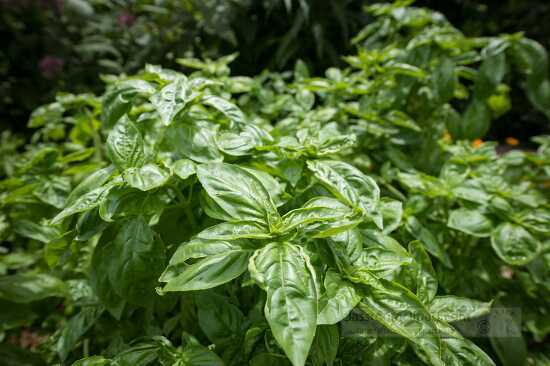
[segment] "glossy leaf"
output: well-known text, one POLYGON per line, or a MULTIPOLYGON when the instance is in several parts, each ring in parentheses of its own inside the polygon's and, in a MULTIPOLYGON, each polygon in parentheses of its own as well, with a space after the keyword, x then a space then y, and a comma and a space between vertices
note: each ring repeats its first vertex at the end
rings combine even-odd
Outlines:
POLYGON ((143 217, 136 217, 124 222, 114 239, 111 254, 114 258, 110 263, 109 274, 109 279, 116 293, 129 302, 140 305, 146 305, 154 291, 156 281, 164 266, 165 256, 164 245, 158 236, 148 225, 143 217))
POLYGON ((416 274, 416 282, 417 296, 423 304, 430 304, 436 295, 437 294, 438 284, 437 276, 430 259, 423 246, 419 241, 414 241, 409 244, 409 251, 415 260, 416 274))
POLYGON ((204 240, 199 240, 181 245, 172 258, 167 269, 159 280, 166 283, 163 289, 164 292, 179 291, 189 291, 209 289, 220 285, 239 277, 247 268, 249 258, 252 254, 252 250, 247 247, 245 243, 237 242, 212 241, 204 240), (186 265, 185 261, 190 258, 203 258, 190 265, 186 265))
POLYGON ((44 273, 29 273, 25 274, 16 274, 0 277, 0 298, 8 300, 17 303, 27 303, 41 300, 50 297, 66 297, 68 293, 66 285, 61 279, 44 273))
POLYGON ((452 322, 465 319, 473 318, 488 314, 491 308, 491 302, 483 302, 475 300, 453 296, 436 296, 429 306, 430 312, 436 317, 446 322, 452 322))
POLYGON ((245 170, 237 166, 228 164, 203 164, 198 167, 197 174, 199 180, 211 199, 235 221, 255 221, 262 224, 274 225, 280 218, 268 192, 260 180, 245 170))
POLYGON ((363 210, 367 213, 373 210, 376 203, 379 200, 380 194, 379 188, 373 179, 367 176, 352 166, 342 162, 325 160, 319 160, 315 161, 308 161, 308 167, 320 181, 324 185, 338 198, 351 207, 357 207, 363 210))
POLYGON ((352 284, 344 279, 336 272, 332 271, 328 271, 325 276, 324 283, 325 292, 321 296, 319 299, 319 312, 317 318, 317 324, 321 325, 326 324, 335 324, 346 318, 359 302, 361 298, 352 284))
POLYGON ((147 164, 138 168, 129 168, 124 171, 123 174, 124 179, 130 187, 138 189, 142 191, 146 191, 160 187, 166 183, 170 177, 169 173, 155 164, 147 164))
POLYGON ((140 167, 146 160, 144 149, 143 140, 141 133, 133 122, 129 118, 125 117, 118 121, 109 134, 107 141, 107 151, 112 162, 120 169, 124 169, 132 167, 140 167))
POLYGON ((254 255, 250 260, 249 269, 252 277, 259 286, 266 290, 267 296, 265 307, 265 316, 275 338, 294 366, 303 366, 305 362, 314 338, 317 324, 317 303, 318 299, 315 274, 307 256, 301 248, 289 243, 272 243, 254 253, 254 255))
POLYGON ((447 225, 451 228, 458 230, 477 237, 489 237, 493 229, 493 224, 489 218, 476 210, 461 208, 450 212, 447 225))
POLYGON ((530 262, 538 255, 541 245, 539 241, 535 238, 526 230, 520 226, 508 223, 503 223, 497 227, 491 236, 491 243, 494 250, 501 259, 507 263, 514 265, 524 265, 530 262))
POLYGON ((441 358, 442 347, 437 328, 429 313, 417 297, 404 287, 396 283, 377 278, 365 272, 358 280, 366 286, 360 286, 360 292, 363 297, 358 306, 365 313, 392 331, 404 337, 417 346, 430 363, 434 365, 445 365, 441 358))

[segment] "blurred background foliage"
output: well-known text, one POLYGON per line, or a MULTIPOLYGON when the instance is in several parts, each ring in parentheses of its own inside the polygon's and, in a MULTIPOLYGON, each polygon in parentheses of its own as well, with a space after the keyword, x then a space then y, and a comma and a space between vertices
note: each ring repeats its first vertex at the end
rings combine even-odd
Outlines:
MULTIPOLYGON (((57 92, 99 92, 103 87, 99 74, 134 73, 147 63, 182 69, 175 59, 182 57, 214 58, 238 51, 238 56, 231 66, 233 74, 254 75, 267 68, 274 71, 291 69, 298 59, 304 60, 314 74, 322 74, 327 67, 343 64, 341 56, 354 52, 350 40, 362 27, 372 21, 361 8, 376 1, 354 0, 331 1, 327 0, 0 0, 0 35, 5 42, 0 51, 0 128, 24 132, 31 111, 42 104, 51 101, 57 92)), ((440 11, 456 26, 469 36, 492 35, 525 31, 526 35, 550 48, 550 23, 542 21, 550 16, 550 3, 546 0, 417 0, 414 5, 425 6, 440 11)), ((549 132, 546 117, 532 109, 520 89, 513 85, 511 96, 513 110, 493 125, 488 137, 500 141, 511 135, 525 142, 531 136, 549 132)))
MULTIPOLYGON (((511 34, 521 32, 527 37, 535 40, 542 44, 546 49, 550 49, 550 22, 546 21, 550 18, 550 1, 544 0, 417 0, 414 5, 427 7, 442 12, 451 22, 468 36, 494 36, 505 33, 511 34)), ((497 122, 492 125, 488 138, 504 141, 509 135, 525 142, 532 136, 550 133, 548 122, 544 116, 530 107, 528 102, 518 85, 512 83, 510 95, 512 109, 497 122)))

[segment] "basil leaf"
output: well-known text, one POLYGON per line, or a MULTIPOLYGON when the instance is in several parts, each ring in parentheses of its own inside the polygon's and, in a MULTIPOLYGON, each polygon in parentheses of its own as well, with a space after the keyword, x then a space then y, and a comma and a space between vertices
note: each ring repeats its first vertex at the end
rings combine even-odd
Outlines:
POLYGON ((215 287, 230 281, 238 277, 246 271, 249 259, 252 254, 252 250, 248 248, 244 242, 237 242, 209 241, 200 239, 200 240, 183 245, 174 255, 170 261, 169 266, 160 278, 160 282, 166 282, 162 292, 203 290, 215 287), (203 258, 186 266, 185 261, 190 258, 203 258))
POLYGON ((202 103, 210 106, 216 109, 222 113, 231 121, 238 124, 245 124, 245 117, 241 110, 237 106, 230 102, 224 99, 214 95, 205 95, 201 100, 202 103))
POLYGON ((171 124, 176 115, 185 108, 191 97, 191 92, 187 78, 183 76, 180 76, 157 92, 150 97, 151 104, 154 106, 161 118, 162 123, 166 126, 171 124))
POLYGON ((475 300, 448 295, 449 296, 438 296, 433 299, 429 306, 430 313, 431 313, 437 318, 447 322, 452 322, 460 320, 478 317, 489 313, 491 308, 491 302, 488 303, 475 300))
POLYGON ((322 294, 319 300, 319 312, 317 318, 317 324, 321 325, 326 324, 335 324, 346 318, 359 302, 361 298, 351 283, 343 279, 338 273, 329 270, 325 276, 324 283, 325 293, 322 294))
POLYGON ((409 242, 409 251, 415 260, 416 272, 416 278, 417 296, 423 304, 430 304, 436 295, 437 294, 438 284, 437 276, 434 269, 433 269, 431 261, 428 255, 425 251, 421 243, 417 241, 409 242))
POLYGON ((508 223, 501 223, 491 235, 491 243, 494 250, 499 257, 505 262, 514 265, 524 265, 534 260, 540 251, 541 245, 539 241, 535 238, 526 230, 520 226, 508 223))
POLYGON ((246 170, 235 165, 218 163, 198 165, 197 176, 203 187, 212 200, 230 217, 235 221, 253 221, 271 226, 277 223, 281 219, 268 192, 260 180, 246 170))
POLYGON ((268 239, 271 237, 266 227, 254 222, 227 222, 212 226, 204 230, 197 235, 198 238, 209 240, 216 240, 229 241, 248 238, 249 239, 268 239))
POLYGON ((115 125, 109 134, 107 141, 107 152, 112 162, 121 170, 131 167, 137 167, 142 165, 146 159, 144 149, 144 143, 141 133, 133 122, 127 117, 122 117, 115 125))
POLYGON ((462 208, 451 211, 449 217, 447 224, 448 227, 455 229, 476 237, 489 237, 493 229, 493 225, 490 219, 476 210, 462 208))
POLYGON ((429 229, 422 225, 420 221, 413 216, 407 218, 405 227, 412 235, 424 245, 426 250, 431 254, 440 260, 449 268, 454 268, 448 255, 438 240, 429 229))
POLYGON ((333 222, 342 221, 347 217, 352 217, 354 213, 351 209, 335 199, 324 197, 318 197, 309 201, 301 208, 290 211, 283 216, 281 225, 282 225, 284 231, 290 231, 297 228, 306 226, 320 222, 333 222))
POLYGON ((155 88, 149 83, 143 80, 134 79, 130 79, 118 83, 105 94, 103 98, 103 103, 102 116, 107 126, 112 126, 126 113, 130 110, 133 98, 139 95, 147 96, 155 92, 155 88))
POLYGON ((307 256, 301 247, 288 243, 272 243, 257 251, 250 260, 249 269, 252 277, 259 286, 266 290, 267 296, 265 307, 265 316, 275 338, 294 366, 304 366, 307 357, 314 338, 317 322, 317 302, 318 298, 314 271, 307 256))
POLYGON ((154 189, 164 185, 170 177, 168 172, 154 164, 147 164, 138 168, 128 168, 121 174, 129 186, 144 191, 146 191, 154 189))
POLYGON ((392 331, 404 337, 416 346, 431 364, 444 366, 444 362, 441 358, 442 347, 437 328, 429 313, 416 296, 404 287, 396 283, 381 279, 367 273, 363 272, 360 278, 352 277, 353 280, 363 284, 360 288, 362 299, 358 305, 359 309, 392 331))
POLYGON ((173 173, 181 179, 184 180, 193 175, 196 173, 196 166, 191 160, 185 159, 181 159, 174 162, 171 167, 173 173))
POLYGON ((110 281, 110 275, 111 269, 115 264, 116 258, 112 255, 113 245, 110 237, 108 237, 110 233, 103 233, 102 238, 94 250, 91 263, 90 279, 90 283, 95 293, 101 302, 114 318, 120 319, 126 303, 124 299, 116 293, 110 281))
MULTIPOLYGON (((365 175, 353 166, 339 161, 323 160, 307 161, 308 167, 314 174, 317 179, 338 198, 347 205, 359 208, 366 214, 372 213, 380 197, 380 191, 375 181, 371 178, 365 175)), ((379 227, 382 223, 376 221, 379 227)))
POLYGON ((200 163, 219 162, 223 161, 223 156, 215 144, 215 139, 217 126, 204 122, 197 122, 186 120, 182 123, 175 123, 166 130, 163 143, 165 144, 167 150, 176 154, 177 158, 187 158, 200 163))
POLYGON ((148 225, 143 217, 138 216, 123 223, 113 241, 111 254, 114 258, 111 262, 109 270, 109 280, 117 294, 129 302, 138 305, 147 305, 147 302, 152 300, 152 296, 158 277, 163 270, 165 258, 164 245, 158 236, 148 225))
POLYGON ((62 360, 66 360, 70 352, 77 344, 80 339, 94 324, 99 318, 105 310, 102 306, 86 306, 76 315, 69 320, 63 329, 56 345, 57 352, 62 360))
POLYGON ((338 328, 336 325, 326 325, 317 327, 317 331, 312 345, 311 354, 312 364, 318 366, 325 366, 323 365, 331 366, 334 364, 338 351, 340 336, 338 328))
POLYGON ((59 278, 43 273, 26 273, 22 274, 15 274, 0 277, 0 298, 8 300, 17 303, 27 303, 41 300, 50 297, 68 297, 68 292, 65 283, 59 278))
POLYGON ((51 221, 52 225, 60 222, 64 219, 68 217, 78 213, 87 211, 92 209, 100 205, 107 195, 116 185, 110 183, 106 185, 96 188, 81 196, 77 199, 71 204, 62 211, 55 216, 51 221))
POLYGON ((199 325, 210 341, 217 345, 222 347, 238 341, 239 336, 245 322, 245 318, 241 311, 234 305, 230 303, 228 298, 213 293, 203 292, 199 292, 195 298, 198 308, 198 317, 199 325))

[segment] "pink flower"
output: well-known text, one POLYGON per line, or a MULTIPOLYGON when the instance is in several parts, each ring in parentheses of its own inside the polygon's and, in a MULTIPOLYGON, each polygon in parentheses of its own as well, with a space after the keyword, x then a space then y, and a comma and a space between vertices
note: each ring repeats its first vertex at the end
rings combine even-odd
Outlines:
POLYGON ((134 15, 128 11, 124 11, 118 16, 117 21, 120 27, 129 27, 134 23, 136 19, 134 15))
POLYGON ((50 55, 44 57, 40 60, 39 65, 40 72, 44 78, 49 79, 53 79, 62 72, 65 63, 64 59, 54 56, 48 56, 50 55))

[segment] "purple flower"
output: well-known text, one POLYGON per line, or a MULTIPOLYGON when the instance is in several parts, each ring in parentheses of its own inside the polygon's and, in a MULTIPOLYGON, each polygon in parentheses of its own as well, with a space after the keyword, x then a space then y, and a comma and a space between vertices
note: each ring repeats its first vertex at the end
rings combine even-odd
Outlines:
POLYGON ((134 23, 136 19, 134 15, 131 12, 127 11, 122 11, 124 12, 120 13, 117 19, 119 26, 124 27, 129 27, 134 23))
POLYGON ((53 79, 62 72, 65 63, 64 59, 54 56, 48 56, 50 55, 44 57, 40 60, 39 65, 40 72, 44 78, 49 79, 53 79))

